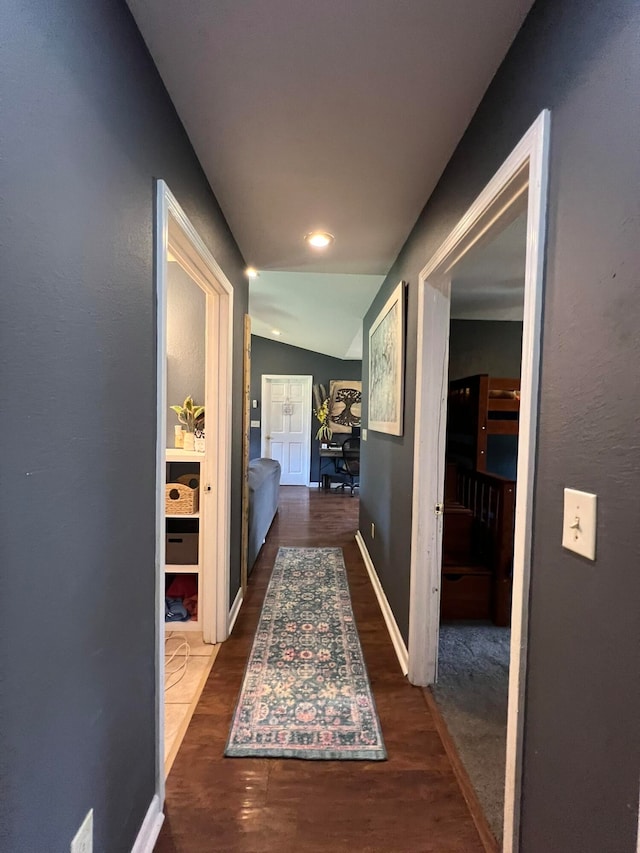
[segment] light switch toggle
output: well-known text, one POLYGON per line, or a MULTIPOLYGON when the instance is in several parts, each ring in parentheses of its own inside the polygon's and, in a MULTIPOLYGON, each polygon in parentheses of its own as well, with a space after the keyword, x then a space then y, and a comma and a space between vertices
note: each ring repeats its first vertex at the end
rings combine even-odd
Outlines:
POLYGON ((591 560, 595 559, 597 495, 567 488, 564 491, 564 512, 562 546, 591 560))

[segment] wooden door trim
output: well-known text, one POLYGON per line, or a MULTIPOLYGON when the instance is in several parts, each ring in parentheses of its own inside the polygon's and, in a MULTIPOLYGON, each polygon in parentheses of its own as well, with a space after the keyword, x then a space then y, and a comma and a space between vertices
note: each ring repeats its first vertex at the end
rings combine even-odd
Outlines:
POLYGON ((250 449, 251 381, 251 318, 247 313, 244 317, 243 369, 244 406, 243 411, 242 491, 242 529, 241 552, 241 586, 242 596, 245 597, 248 580, 248 542, 249 520, 249 479, 248 474, 250 449))

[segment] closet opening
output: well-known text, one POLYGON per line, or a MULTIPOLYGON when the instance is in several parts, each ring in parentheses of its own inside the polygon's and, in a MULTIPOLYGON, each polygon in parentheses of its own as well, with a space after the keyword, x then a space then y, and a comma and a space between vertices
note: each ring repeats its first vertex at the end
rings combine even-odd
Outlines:
POLYGON ((157 430, 156 581, 158 617, 157 624, 157 793, 162 805, 165 781, 214 661, 220 642, 226 639, 229 629, 229 546, 231 415, 231 364, 233 289, 164 182, 157 182, 157 430))

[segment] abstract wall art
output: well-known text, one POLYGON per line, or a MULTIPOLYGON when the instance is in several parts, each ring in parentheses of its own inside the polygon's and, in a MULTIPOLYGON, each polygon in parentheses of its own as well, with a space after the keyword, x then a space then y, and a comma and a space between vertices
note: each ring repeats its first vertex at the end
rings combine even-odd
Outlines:
POLYGON ((401 281, 396 287, 375 320, 369 332, 369 384, 368 407, 368 428, 375 431, 401 436, 403 432, 404 341, 405 331, 405 283, 401 281))
POLYGON ((362 382, 353 380, 330 380, 330 427, 333 433, 351 433, 353 427, 360 427, 361 417, 362 382))

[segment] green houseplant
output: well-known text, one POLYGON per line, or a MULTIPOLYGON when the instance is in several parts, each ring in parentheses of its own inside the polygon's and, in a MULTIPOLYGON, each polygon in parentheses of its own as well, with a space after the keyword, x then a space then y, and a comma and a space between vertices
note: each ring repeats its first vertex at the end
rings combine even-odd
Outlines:
POLYGON ((182 406, 178 405, 173 405, 170 407, 176 414, 180 423, 186 427, 185 442, 185 449, 190 450, 194 450, 194 434, 196 429, 201 427, 204 420, 205 406, 195 404, 191 395, 186 397, 182 406))

